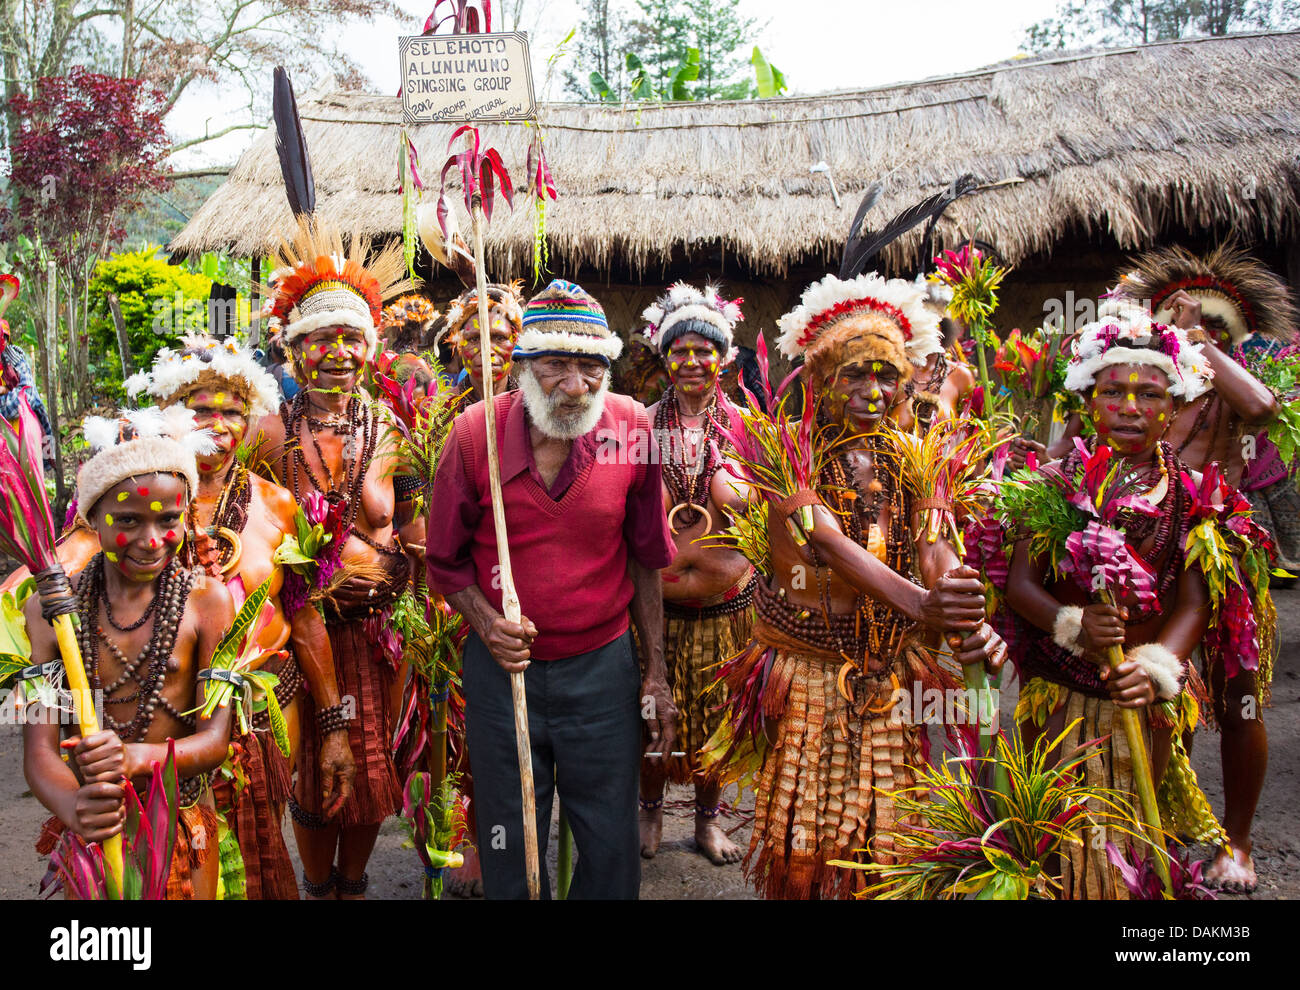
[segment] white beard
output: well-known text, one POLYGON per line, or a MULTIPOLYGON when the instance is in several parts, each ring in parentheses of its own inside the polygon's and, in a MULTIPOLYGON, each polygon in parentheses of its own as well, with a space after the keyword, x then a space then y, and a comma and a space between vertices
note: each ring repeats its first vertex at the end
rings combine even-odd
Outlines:
POLYGON ((599 390, 583 397, 584 408, 577 413, 557 416, 553 408, 565 399, 564 394, 557 389, 548 397, 533 373, 530 360, 516 362, 516 380, 522 394, 525 406, 533 424, 545 435, 554 439, 572 440, 590 433, 595 427, 603 412, 605 397, 608 392, 610 377, 608 369, 603 377, 599 390))

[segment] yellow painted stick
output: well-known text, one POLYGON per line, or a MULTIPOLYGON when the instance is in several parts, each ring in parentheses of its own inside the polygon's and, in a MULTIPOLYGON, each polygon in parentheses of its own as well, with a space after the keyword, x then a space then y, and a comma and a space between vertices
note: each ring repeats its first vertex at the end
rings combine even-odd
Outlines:
MULTIPOLYGON (((67 682, 72 694, 75 710, 82 738, 101 731, 90 687, 70 614, 60 614, 53 619, 53 626, 63 662, 67 682)), ((123 888, 123 852, 122 837, 120 833, 104 840, 101 844, 107 869, 111 876, 112 883, 110 888, 120 892, 123 888)))
MULTIPOLYGON (((1167 897, 1173 898, 1172 883, 1151 763, 1138 711, 1130 708, 1118 708, 1121 724, 1128 742, 1133 765, 1134 782, 1138 793, 1144 827, 1152 844, 1156 847, 1153 851, 1154 864, 1167 897)), ((1120 646, 1111 646, 1106 651, 1107 665, 1113 670, 1125 661, 1120 646)), ((1098 594, 1103 604, 1115 605, 1114 597, 1107 589, 1098 594)))

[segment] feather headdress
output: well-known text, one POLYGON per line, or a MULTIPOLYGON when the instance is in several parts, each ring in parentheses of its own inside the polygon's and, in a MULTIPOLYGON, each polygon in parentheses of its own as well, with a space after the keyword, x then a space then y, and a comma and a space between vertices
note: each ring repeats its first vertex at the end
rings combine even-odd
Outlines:
POLYGON ((173 406, 166 409, 155 407, 122 411, 116 420, 93 416, 84 420, 83 431, 86 440, 94 454, 77 472, 77 517, 86 523, 93 506, 111 487, 128 478, 151 474, 173 474, 181 477, 188 483, 191 496, 197 492, 199 480, 195 455, 210 453, 216 449, 211 431, 195 429, 194 412, 182 406, 173 406))
POLYGON ((643 333, 661 355, 666 354, 675 339, 687 332, 696 333, 713 343, 721 354, 721 364, 725 366, 734 359, 733 337, 735 324, 744 319, 740 307, 744 299, 726 300, 721 296, 717 285, 708 282, 702 290, 680 281, 671 286, 665 295, 644 310, 642 315, 648 324, 643 333))
POLYGON ((325 326, 349 326, 364 332, 372 356, 378 348, 377 328, 381 320, 384 299, 414 287, 407 274, 401 241, 394 241, 380 251, 371 253, 369 239, 353 233, 346 251, 341 232, 318 219, 302 216, 292 240, 282 240, 276 255, 272 283, 267 289, 271 315, 282 323, 281 339, 286 347, 299 337, 325 326))
MULTIPOLYGON (((489 283, 486 288, 489 306, 501 306, 514 329, 513 337, 517 338, 522 329, 524 301, 522 294, 523 283, 519 279, 508 283, 489 283)), ((444 326, 438 338, 445 336, 452 346, 459 346, 462 341, 462 331, 464 326, 478 311, 477 289, 469 289, 451 302, 446 313, 444 326)))
POLYGON ((1299 314, 1291 299, 1286 283, 1255 258, 1233 243, 1225 243, 1203 258, 1179 246, 1168 247, 1146 253, 1133 261, 1133 269, 1123 275, 1116 291, 1138 302, 1148 304, 1157 322, 1169 322, 1173 315, 1166 303, 1174 293, 1182 289, 1201 302, 1203 315, 1219 317, 1226 325, 1234 343, 1240 344, 1254 334, 1286 343, 1294 341, 1299 314))
POLYGON ((901 279, 885 279, 874 272, 845 281, 830 274, 805 290, 797 307, 779 320, 778 344, 782 353, 792 361, 803 356, 808 363, 817 362, 819 353, 835 344, 844 344, 844 334, 833 332, 834 328, 853 317, 871 315, 881 318, 875 321, 881 328, 891 326, 897 330, 906 360, 916 367, 923 367, 929 356, 942 350, 939 315, 924 306, 926 296, 914 283, 901 279))
POLYGON ((233 340, 222 341, 203 335, 188 335, 182 339, 182 349, 163 348, 159 351, 151 368, 131 376, 124 384, 128 397, 147 392, 162 408, 180 401, 198 388, 224 389, 242 397, 248 406, 247 416, 253 421, 275 410, 279 404, 279 389, 273 377, 258 364, 251 351, 237 346, 233 340))
POLYGON ((1074 352, 1067 369, 1065 388, 1083 394, 1094 385, 1097 373, 1105 367, 1124 364, 1141 364, 1158 368, 1169 378, 1169 393, 1190 402, 1209 390, 1213 371, 1203 354, 1201 345, 1190 342, 1183 330, 1156 322, 1146 310, 1129 300, 1113 299, 1101 304, 1098 321, 1082 327, 1075 341, 1074 352))

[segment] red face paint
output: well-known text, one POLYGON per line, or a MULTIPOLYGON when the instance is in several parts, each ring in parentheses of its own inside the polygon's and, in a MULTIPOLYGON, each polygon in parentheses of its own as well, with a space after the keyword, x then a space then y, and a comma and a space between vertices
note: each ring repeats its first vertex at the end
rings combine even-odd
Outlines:
POLYGON ((128 541, 124 534, 118 533, 116 536, 116 545, 121 548, 127 547, 128 541))
POLYGON ((148 497, 149 493, 149 489, 146 487, 140 487, 136 489, 138 494, 143 497, 148 497))
POLYGON ((182 506, 182 494, 178 493, 176 499, 176 503, 175 503, 178 508, 182 506))
POLYGON ((1105 407, 1107 411, 1112 412, 1118 411, 1118 406, 1114 404, 1107 404, 1105 407))
POLYGON ((169 542, 175 541, 176 537, 174 530, 168 530, 165 535, 165 539, 169 542))
POLYGON ((150 538, 149 547, 154 550, 157 546, 157 540, 154 538, 150 538))

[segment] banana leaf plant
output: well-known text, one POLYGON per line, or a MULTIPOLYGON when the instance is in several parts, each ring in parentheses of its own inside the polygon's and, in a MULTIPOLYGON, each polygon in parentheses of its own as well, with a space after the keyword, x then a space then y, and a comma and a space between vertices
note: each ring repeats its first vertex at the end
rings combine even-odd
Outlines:
POLYGON ((174 741, 169 739, 166 763, 154 762, 147 795, 142 804, 133 786, 125 786, 126 819, 123 830, 123 877, 120 889, 116 887, 110 871, 106 871, 103 852, 99 844, 89 843, 71 831, 66 832, 51 856, 50 866, 55 882, 42 887, 41 893, 48 896, 61 887, 72 900, 164 900, 177 838, 179 807, 174 741))

